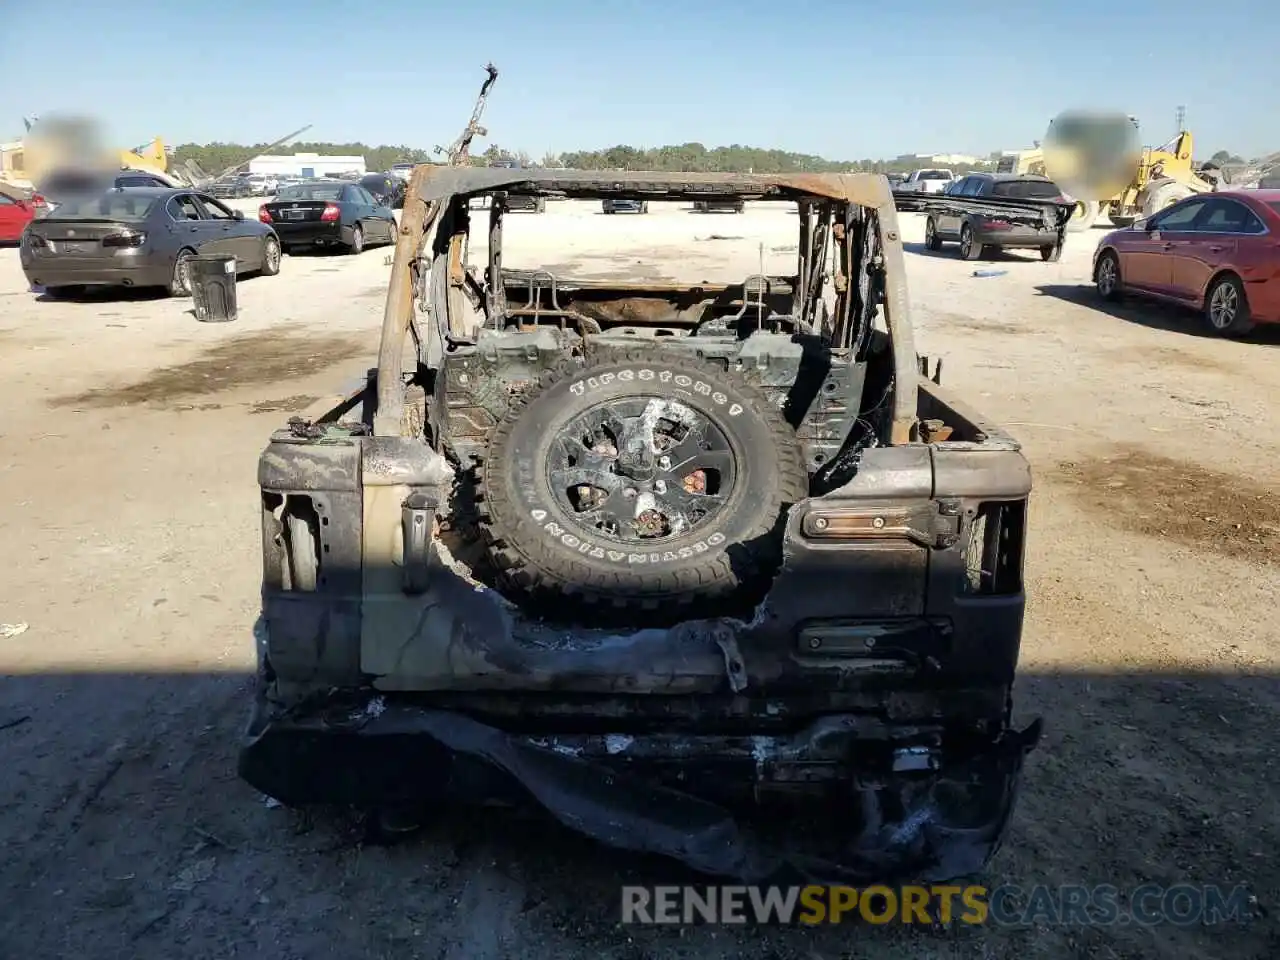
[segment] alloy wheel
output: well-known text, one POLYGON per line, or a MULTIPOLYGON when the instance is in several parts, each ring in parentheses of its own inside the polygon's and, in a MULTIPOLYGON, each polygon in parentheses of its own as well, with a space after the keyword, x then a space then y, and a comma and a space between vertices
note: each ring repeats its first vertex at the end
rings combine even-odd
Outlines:
POLYGON ((1239 308, 1239 302, 1236 290, 1232 284, 1224 282, 1219 284, 1211 294, 1209 313, 1210 321, 1216 329, 1225 330, 1233 324, 1237 316, 1239 308))
POLYGON ((1099 293, 1104 296, 1109 296, 1114 292, 1116 284, 1116 267, 1114 259, 1108 256, 1103 259, 1098 268, 1096 283, 1099 293))

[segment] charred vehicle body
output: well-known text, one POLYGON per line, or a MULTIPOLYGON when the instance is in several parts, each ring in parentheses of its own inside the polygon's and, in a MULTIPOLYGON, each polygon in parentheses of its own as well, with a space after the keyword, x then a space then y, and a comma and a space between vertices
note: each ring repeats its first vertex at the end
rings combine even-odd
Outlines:
POLYGON ((366 386, 322 414, 275 433, 260 460, 264 562, 258 694, 239 760, 242 777, 287 805, 328 802, 383 808, 434 800, 527 802, 607 845, 668 855, 704 873, 761 881, 786 877, 947 879, 982 868, 1004 835, 1025 754, 1039 738, 1039 721, 1015 730, 1009 713, 1024 611, 1023 552, 1030 470, 1016 441, 952 396, 914 349, 896 211, 885 179, 868 175, 760 176, 419 167, 411 178, 391 277, 377 368, 366 386), (502 237, 507 198, 561 195, 599 201, 792 200, 799 208, 799 253, 793 271, 722 284, 592 282, 503 266, 502 237), (469 237, 486 232, 482 263, 468 263, 469 237), (759 817, 799 805, 826 815, 759 817), (483 217, 470 204, 485 193, 494 199, 483 217))

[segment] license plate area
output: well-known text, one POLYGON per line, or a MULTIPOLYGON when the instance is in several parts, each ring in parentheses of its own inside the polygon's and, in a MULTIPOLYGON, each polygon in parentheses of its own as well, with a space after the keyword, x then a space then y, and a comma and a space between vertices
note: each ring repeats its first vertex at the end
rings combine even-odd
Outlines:
POLYGON ((283 211, 284 219, 295 221, 302 220, 305 215, 305 211, 301 210, 288 210, 283 211))
POLYGON ((58 242, 58 252, 69 254, 85 254, 93 252, 96 248, 96 244, 91 241, 65 241, 58 242))

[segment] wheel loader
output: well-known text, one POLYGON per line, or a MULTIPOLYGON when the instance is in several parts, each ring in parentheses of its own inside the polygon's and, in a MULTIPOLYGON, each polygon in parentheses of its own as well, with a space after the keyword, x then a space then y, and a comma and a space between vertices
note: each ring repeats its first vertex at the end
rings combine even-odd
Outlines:
POLYGON ((1005 151, 998 161, 995 172, 1002 173, 1045 175, 1044 152, 1038 145, 1032 149, 1019 151, 1005 151))
POLYGON ((1114 226, 1125 227, 1194 194, 1216 191, 1226 184, 1224 173, 1213 163, 1197 164, 1193 158, 1193 134, 1185 130, 1158 147, 1140 147, 1137 119, 1120 115, 1095 115, 1067 112, 1052 120, 1045 138, 1044 160, 1047 174, 1066 189, 1086 208, 1075 222, 1079 230, 1091 225, 1099 215, 1106 215, 1114 226))

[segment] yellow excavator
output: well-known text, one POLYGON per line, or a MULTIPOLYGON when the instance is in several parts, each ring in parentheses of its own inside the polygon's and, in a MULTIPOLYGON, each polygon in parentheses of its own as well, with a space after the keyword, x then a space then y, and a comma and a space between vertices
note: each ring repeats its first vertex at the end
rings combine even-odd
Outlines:
POLYGON ((1183 130, 1159 147, 1142 147, 1136 118, 1120 114, 1096 114, 1068 111, 1051 120, 1044 142, 1043 157, 1046 174, 1076 198, 1082 209, 1073 221, 1077 229, 1084 229, 1105 214, 1113 224, 1123 228, 1194 194, 1216 191, 1227 183, 1223 172, 1213 163, 1198 164, 1193 160, 1194 140, 1191 132, 1183 130))
POLYGON ((997 162, 995 173, 1017 174, 1045 175, 1044 151, 1037 144, 1033 149, 1018 151, 1005 151, 997 162))
POLYGON ((156 137, 148 143, 129 150, 120 150, 120 166, 124 168, 142 170, 164 174, 168 172, 168 156, 164 142, 160 137, 156 137))

